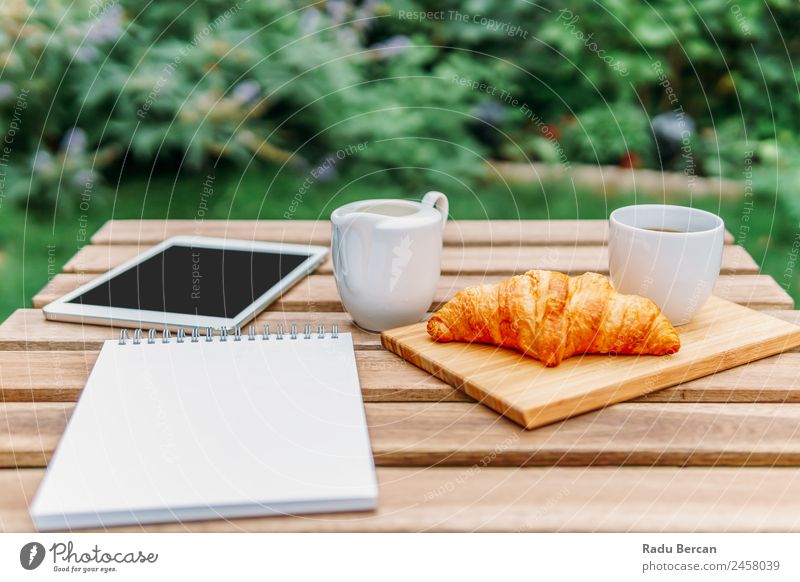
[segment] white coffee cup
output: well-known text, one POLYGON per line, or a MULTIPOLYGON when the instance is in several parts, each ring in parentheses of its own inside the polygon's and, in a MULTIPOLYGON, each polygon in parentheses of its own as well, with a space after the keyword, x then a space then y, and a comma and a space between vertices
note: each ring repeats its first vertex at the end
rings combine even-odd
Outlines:
POLYGON ((612 285, 621 293, 641 295, 654 301, 673 325, 686 324, 700 310, 710 296, 720 271, 724 242, 724 222, 720 217, 708 212, 688 207, 652 204, 623 207, 612 212, 610 216, 609 249, 609 267, 612 285))
POLYGON ((338 291, 344 306, 358 326, 370 331, 379 331, 420 321, 432 304, 439 280, 443 230, 448 216, 448 200, 441 192, 427 192, 421 202, 406 200, 369 200, 350 203, 335 210, 331 215, 333 268, 338 291))

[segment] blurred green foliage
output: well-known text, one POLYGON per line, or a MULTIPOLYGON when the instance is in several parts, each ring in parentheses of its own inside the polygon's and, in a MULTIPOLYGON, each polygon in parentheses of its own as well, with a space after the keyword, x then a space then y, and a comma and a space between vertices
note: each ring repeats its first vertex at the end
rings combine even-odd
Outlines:
POLYGON ((0 10, 0 101, 6 133, 21 92, 27 92, 27 107, 9 164, 17 178, 4 195, 33 202, 60 197, 66 206, 74 204, 89 182, 99 190, 98 171, 123 160, 151 163, 154 159, 199 168, 223 158, 242 168, 256 159, 303 168, 349 144, 368 142, 370 147, 347 162, 358 173, 402 166, 396 178, 414 186, 435 182, 439 173, 458 175, 468 181, 480 175, 482 157, 555 161, 554 139, 572 162, 658 166, 648 119, 659 112, 681 109, 698 121, 699 133, 693 153, 701 173, 740 177, 745 152, 785 154, 796 160, 799 66, 790 57, 800 55, 800 3, 788 0, 684 0, 643 3, 627 0, 574 0, 568 3, 485 0, 322 1, 305 6, 286 0, 229 3, 218 0, 199 0, 190 4, 102 0, 7 1, 0 10), (81 138, 70 153, 65 145, 76 127, 81 138), (553 136, 543 142, 545 127, 553 136))

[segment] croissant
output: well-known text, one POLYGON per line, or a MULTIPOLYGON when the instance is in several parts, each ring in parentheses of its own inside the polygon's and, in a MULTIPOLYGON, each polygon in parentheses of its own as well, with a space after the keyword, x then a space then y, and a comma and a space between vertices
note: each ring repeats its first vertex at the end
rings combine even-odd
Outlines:
POLYGON ((678 352, 681 341, 675 329, 652 301, 643 297, 617 293, 605 276, 590 272, 572 278, 562 273, 532 269, 523 275, 515 276, 495 284, 485 284, 464 288, 427 322, 428 335, 439 342, 458 341, 486 343, 516 349, 550 367, 558 366, 563 359, 579 354, 639 354, 662 355, 678 352))

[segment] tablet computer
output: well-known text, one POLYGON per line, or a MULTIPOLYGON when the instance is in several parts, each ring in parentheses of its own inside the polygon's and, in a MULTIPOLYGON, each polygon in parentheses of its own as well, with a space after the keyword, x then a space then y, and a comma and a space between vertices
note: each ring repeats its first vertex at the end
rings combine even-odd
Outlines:
POLYGON ((167 240, 47 305, 43 310, 46 318, 52 320, 156 329, 206 327, 233 329, 246 323, 303 277, 315 270, 327 255, 327 248, 318 246, 232 240, 203 237, 179 236, 167 240))

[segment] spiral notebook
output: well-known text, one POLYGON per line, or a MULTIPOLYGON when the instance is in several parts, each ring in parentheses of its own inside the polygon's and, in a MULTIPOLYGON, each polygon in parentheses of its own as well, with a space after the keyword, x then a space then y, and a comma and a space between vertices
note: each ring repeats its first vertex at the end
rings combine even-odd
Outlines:
POLYGON ((194 330, 193 334, 122 332, 119 340, 106 341, 30 509, 37 530, 53 530, 313 512, 367 510, 376 507, 377 485, 350 333, 308 327, 258 331, 252 325, 246 334, 194 330))

